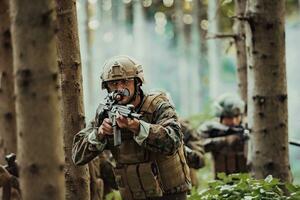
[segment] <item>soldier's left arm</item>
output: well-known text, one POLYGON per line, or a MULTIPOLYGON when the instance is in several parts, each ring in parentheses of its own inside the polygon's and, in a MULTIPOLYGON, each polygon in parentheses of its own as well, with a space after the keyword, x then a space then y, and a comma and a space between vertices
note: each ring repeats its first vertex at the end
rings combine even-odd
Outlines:
POLYGON ((176 112, 173 107, 169 102, 165 101, 161 101, 158 105, 154 113, 154 122, 150 124, 144 121, 140 120, 140 130, 138 134, 135 138, 136 142, 144 147, 149 150, 155 152, 162 153, 166 155, 171 155, 175 153, 178 149, 182 143, 182 137, 183 137, 178 119, 176 112))
POLYGON ((186 159, 189 167, 196 169, 200 169, 201 168, 205 165, 204 154, 205 153, 201 143, 198 141, 196 141, 192 143, 192 148, 190 148, 187 146, 185 146, 186 159))

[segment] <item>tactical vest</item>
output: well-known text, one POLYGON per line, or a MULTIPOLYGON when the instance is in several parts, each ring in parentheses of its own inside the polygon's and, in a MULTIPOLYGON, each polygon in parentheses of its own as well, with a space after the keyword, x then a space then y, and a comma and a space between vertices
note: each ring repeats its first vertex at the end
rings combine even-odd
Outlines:
POLYGON ((214 160, 214 165, 215 175, 216 177, 217 173, 224 172, 227 174, 248 172, 247 171, 247 163, 246 154, 243 149, 246 149, 246 145, 244 142, 241 144, 239 144, 233 147, 234 148, 229 148, 224 151, 222 151, 222 149, 212 151, 213 158, 214 160))
MULTIPOLYGON (((187 191, 190 187, 190 182, 189 169, 186 162, 182 145, 174 155, 168 156, 149 151, 136 143, 133 138, 133 133, 131 133, 127 130, 121 130, 122 136, 122 142, 120 146, 115 147, 111 150, 113 155, 116 160, 116 168, 114 169, 115 177, 123 200, 144 199, 155 197, 160 197, 166 194, 170 194, 187 191)), ((149 123, 153 123, 153 113, 163 102, 167 100, 164 94, 160 93, 161 94, 151 94, 145 96, 139 113, 142 113, 142 120, 149 123)))

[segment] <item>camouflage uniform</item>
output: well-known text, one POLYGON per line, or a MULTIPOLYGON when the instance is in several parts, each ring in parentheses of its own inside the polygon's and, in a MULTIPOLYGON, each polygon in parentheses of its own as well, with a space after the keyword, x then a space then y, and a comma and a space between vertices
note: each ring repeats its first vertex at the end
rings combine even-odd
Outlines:
MULTIPOLYGON (((247 172, 247 161, 246 157, 247 153, 247 144, 245 138, 241 135, 239 138, 238 135, 233 136, 237 138, 232 142, 228 139, 234 135, 220 136, 219 135, 226 132, 229 133, 231 129, 235 129, 244 130, 241 124, 237 126, 229 127, 216 120, 212 120, 204 123, 199 127, 198 132, 204 140, 204 147, 206 152, 211 152, 213 157, 214 163, 214 168, 215 176, 221 172, 225 172, 226 174, 247 172)), ((243 113, 243 105, 242 101, 234 98, 230 96, 225 96, 219 99, 215 105, 215 116, 220 118, 225 117, 229 117, 238 116, 243 113)))
MULTIPOLYGON (((97 136, 97 129, 108 116, 107 112, 103 108, 101 103, 97 110, 95 120, 84 129, 75 135, 72 150, 73 160, 76 165, 82 165, 87 163, 97 156, 105 149, 110 150, 116 162, 116 166, 114 169, 114 173, 119 190, 124 200, 137 199, 179 199, 177 200, 186 199, 186 193, 190 187, 189 170, 183 152, 182 134, 175 110, 164 95, 160 93, 144 94, 141 90, 139 95, 142 99, 141 104, 134 110, 141 115, 139 133, 135 135, 127 129, 121 129, 122 143, 118 146, 114 146, 113 136, 106 136, 100 140, 97 136)), ((126 71, 126 67, 120 70, 118 69, 110 70, 115 72, 126 71)), ((118 62, 114 61, 112 67, 118 67, 118 62)))
POLYGON ((192 185, 197 187, 199 184, 197 174, 197 170, 201 168, 205 165, 204 160, 204 153, 205 153, 201 138, 194 129, 192 129, 190 124, 186 121, 184 120, 180 120, 181 128, 184 136, 183 139, 185 146, 185 150, 186 158, 188 165, 190 168, 190 173, 192 185))
POLYGON ((104 189, 103 183, 104 185, 103 180, 100 173, 101 172, 100 167, 100 161, 99 157, 96 157, 93 161, 88 164, 90 176, 90 199, 93 200, 102 200, 103 198, 103 187, 104 189))
POLYGON ((112 158, 111 159, 111 154, 109 151, 105 151, 99 156, 100 158, 100 166, 99 164, 100 172, 100 177, 102 178, 104 185, 104 197, 109 193, 113 191, 114 190, 118 190, 118 187, 115 181, 114 173, 113 172, 114 162, 112 158))

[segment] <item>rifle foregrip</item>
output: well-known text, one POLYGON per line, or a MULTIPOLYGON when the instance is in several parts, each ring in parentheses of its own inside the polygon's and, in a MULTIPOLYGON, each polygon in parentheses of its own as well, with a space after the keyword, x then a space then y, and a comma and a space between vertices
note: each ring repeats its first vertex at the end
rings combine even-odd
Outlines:
POLYGON ((121 143, 121 133, 120 129, 116 128, 118 127, 117 126, 113 127, 114 131, 113 130, 114 136, 114 146, 119 146, 121 143))

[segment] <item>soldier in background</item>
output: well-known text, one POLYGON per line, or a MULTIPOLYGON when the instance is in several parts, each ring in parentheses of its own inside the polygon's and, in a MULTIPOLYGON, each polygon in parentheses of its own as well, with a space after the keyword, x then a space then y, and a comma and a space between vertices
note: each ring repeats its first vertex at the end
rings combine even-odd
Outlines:
POLYGON ((101 77, 102 81, 102 89, 106 89, 109 93, 128 90, 129 95, 123 96, 117 101, 117 105, 125 105, 132 104, 135 112, 142 115, 140 119, 133 118, 133 119, 120 115, 116 117, 116 122, 121 131, 122 142, 119 146, 114 144, 112 123, 108 115, 109 110, 101 103, 96 112, 95 120, 84 129, 75 135, 72 150, 72 156, 73 160, 76 165, 82 165, 87 163, 93 159, 106 149, 110 150, 116 162, 116 167, 113 169, 117 184, 123 200, 145 199, 158 200, 185 200, 187 197, 187 192, 190 188, 190 184, 189 169, 185 160, 182 137, 183 137, 177 115, 173 107, 169 102, 165 94, 159 93, 145 94, 141 87, 144 82, 143 70, 141 65, 127 56, 117 56, 110 59, 105 63, 101 77))
POLYGON ((113 171, 113 169, 115 165, 115 161, 113 160, 111 152, 106 150, 99 156, 100 158, 100 177, 102 178, 104 185, 104 197, 108 194, 112 192, 114 190, 118 190, 118 188, 113 171))
POLYGON ((198 187, 199 183, 197 175, 197 170, 203 167, 204 167, 205 163, 204 158, 204 153, 205 153, 201 138, 198 134, 191 126, 187 120, 180 119, 179 121, 181 125, 181 127, 183 134, 183 142, 184 140, 186 158, 189 168, 190 166, 190 171, 192 186, 198 187))
POLYGON ((101 176, 100 171, 101 173, 100 164, 101 164, 100 157, 98 157, 88 164, 90 176, 90 199, 93 200, 103 200, 104 194, 104 182, 101 176))
POLYGON ((215 178, 217 175, 217 173, 224 172, 227 174, 247 172, 247 162, 246 158, 247 152, 246 153, 247 147, 246 142, 248 138, 246 134, 246 131, 242 124, 243 116, 245 108, 244 102, 238 97, 231 94, 225 94, 217 99, 213 105, 214 111, 214 116, 218 119, 206 122, 199 127, 198 131, 202 138, 204 138, 204 147, 206 152, 211 152, 213 157, 214 164, 214 168, 215 178))
POLYGON ((110 193, 114 190, 118 190, 115 180, 113 169, 114 162, 111 156, 111 152, 107 151, 104 151, 98 156, 94 158, 92 162, 89 162, 88 167, 89 165, 90 179, 90 195, 91 195, 90 199, 93 200, 101 200, 105 199, 106 195, 110 193))

